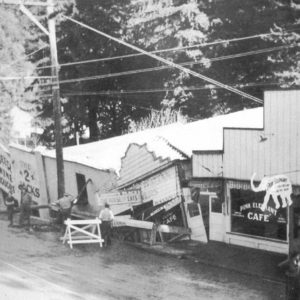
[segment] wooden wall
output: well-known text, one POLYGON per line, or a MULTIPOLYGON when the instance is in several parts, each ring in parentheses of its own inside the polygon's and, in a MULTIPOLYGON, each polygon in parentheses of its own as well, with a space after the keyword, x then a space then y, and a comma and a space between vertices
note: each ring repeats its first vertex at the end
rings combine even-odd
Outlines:
POLYGON ((157 158, 153 153, 148 151, 146 144, 142 145, 134 144, 130 144, 127 150, 125 155, 122 159, 122 163, 120 173, 120 178, 118 181, 118 185, 121 186, 128 183, 132 182, 136 179, 142 176, 168 164, 170 161, 169 159, 165 159, 157 158))
POLYGON ((269 91, 265 93, 264 102, 264 128, 258 129, 225 128, 223 138, 223 154, 219 152, 207 152, 195 151, 193 155, 193 177, 218 177, 219 172, 223 172, 223 178, 245 180, 249 180, 255 171, 257 174, 257 179, 267 176, 279 174, 285 174, 290 178, 293 185, 300 185, 300 91, 296 90, 282 91, 269 91))
MULTIPOLYGON (((111 171, 100 170, 74 162, 64 161, 65 183, 65 191, 70 194, 75 196, 78 194, 76 177, 76 173, 79 173, 85 176, 86 180, 91 179, 93 183, 89 183, 87 186, 88 199, 90 206, 94 207, 98 206, 95 196, 96 191, 99 191, 99 194, 107 192, 112 189, 116 187, 117 178, 117 174, 111 171)), ((57 185, 56 164, 56 160, 49 157, 45 157, 45 164, 47 183, 49 191, 51 201, 57 200, 57 185)))
POLYGON ((249 179, 254 172, 258 173, 258 178, 265 176, 280 174, 286 174, 291 180, 294 185, 300 185, 300 140, 299 136, 300 132, 300 91, 274 91, 265 93, 264 114, 264 128, 260 130, 240 129, 224 129, 224 177, 228 178, 243 179, 249 179))

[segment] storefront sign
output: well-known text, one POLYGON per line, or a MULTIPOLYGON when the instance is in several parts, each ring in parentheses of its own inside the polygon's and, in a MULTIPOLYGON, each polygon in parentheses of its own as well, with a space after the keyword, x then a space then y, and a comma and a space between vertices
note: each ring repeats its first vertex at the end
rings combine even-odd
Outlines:
POLYGON ((143 202, 153 201, 153 205, 155 205, 166 202, 166 201, 180 197, 180 189, 179 178, 176 171, 175 167, 167 169, 156 174, 135 184, 132 188, 140 189, 143 197, 143 202))
POLYGON ((101 194, 98 198, 98 205, 103 205, 107 203, 111 205, 115 205, 128 204, 128 208, 129 208, 134 204, 138 204, 142 203, 141 191, 139 190, 135 190, 131 191, 128 191, 116 192, 101 194))
POLYGON ((261 210, 263 211, 266 209, 271 195, 275 203, 276 209, 280 208, 280 204, 277 198, 280 196, 282 203, 282 208, 292 204, 291 196, 292 192, 292 186, 290 181, 287 176, 283 175, 278 175, 269 177, 265 177, 261 180, 260 185, 256 187, 253 182, 255 175, 255 172, 251 178, 251 187, 254 192, 266 191, 263 204, 262 203, 261 210))
POLYGON ((8 152, 0 145, 0 188, 6 192, 6 193, 10 192, 14 195, 15 189, 13 184, 12 173, 12 165, 10 156, 8 152))
POLYGON ((235 211, 232 216, 238 217, 242 217, 250 221, 267 222, 269 222, 269 218, 272 213, 275 217, 277 213, 277 210, 271 207, 268 207, 266 211, 262 213, 261 209, 262 203, 259 203, 253 202, 251 203, 247 203, 240 206, 239 211, 235 211))
POLYGON ((36 199, 40 199, 40 191, 38 177, 36 174, 35 165, 32 164, 28 162, 21 160, 20 159, 17 163, 18 169, 18 186, 19 190, 25 190, 30 194, 36 199))
POLYGON ((257 236, 281 240, 286 240, 287 234, 287 215, 286 217, 287 210, 282 208, 276 209, 274 201, 271 197, 267 207, 263 210, 261 209, 265 196, 265 192, 261 192, 255 193, 251 190, 235 189, 230 189, 231 203, 231 228, 232 232, 245 234, 253 236, 257 236))

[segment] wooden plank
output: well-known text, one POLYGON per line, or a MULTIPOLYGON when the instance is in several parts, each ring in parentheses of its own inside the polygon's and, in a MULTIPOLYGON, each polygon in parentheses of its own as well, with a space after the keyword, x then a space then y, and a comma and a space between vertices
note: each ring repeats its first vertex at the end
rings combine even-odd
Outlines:
POLYGON ((82 225, 97 224, 101 224, 101 220, 100 219, 84 220, 73 220, 67 219, 69 220, 65 221, 66 226, 67 225, 71 224, 69 225, 82 225))
POLYGON ((63 243, 67 242, 70 246, 72 250, 74 244, 95 243, 99 243, 101 248, 104 241, 101 236, 100 226, 101 222, 101 220, 97 218, 98 219, 86 220, 71 220, 69 219, 64 222, 67 226, 63 239, 63 243), (78 227, 74 225, 86 225, 82 227, 78 227), (96 232, 96 227, 98 230, 98 234, 94 233, 96 232), (86 230, 91 229, 91 232, 86 230), (77 235, 79 234, 84 234, 82 235, 77 235))
POLYGON ((157 230, 160 232, 165 233, 182 234, 190 234, 191 232, 192 231, 188 228, 174 226, 170 226, 162 224, 163 225, 159 225, 157 230))
POLYGON ((131 219, 119 217, 115 217, 114 221, 113 222, 113 227, 122 227, 124 226, 138 228, 152 230, 154 224, 153 222, 143 221, 131 219))
POLYGON ((151 229, 150 241, 150 245, 154 245, 156 243, 157 229, 157 225, 154 224, 152 230, 151 229))
POLYGON ((183 238, 186 234, 180 234, 178 235, 177 235, 169 240, 168 241, 168 242, 172 242, 179 239, 183 238))
POLYGON ((70 242, 72 241, 68 241, 68 244, 79 244, 94 243, 103 243, 104 241, 103 239, 99 239, 99 240, 94 239, 92 240, 77 240, 70 242))

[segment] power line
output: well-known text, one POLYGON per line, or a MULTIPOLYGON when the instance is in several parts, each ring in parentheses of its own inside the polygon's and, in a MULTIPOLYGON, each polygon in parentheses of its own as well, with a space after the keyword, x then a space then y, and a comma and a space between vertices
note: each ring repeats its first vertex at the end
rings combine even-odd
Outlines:
POLYGON ((26 59, 27 58, 37 53, 42 50, 43 50, 48 47, 50 46, 48 45, 46 45, 26 55, 23 58, 16 60, 8 65, 2 67, 5 69, 12 66, 17 63, 21 61, 25 61, 26 59))
POLYGON ((6 77, 1 76, 0 79, 1 81, 5 81, 7 80, 11 81, 18 80, 26 80, 39 79, 43 80, 47 79, 51 79, 54 77, 50 76, 4 76, 6 77))
MULTIPOLYGON (((130 75, 154 71, 164 70, 170 68, 170 66, 158 66, 160 67, 147 68, 121 72, 109 74, 97 75, 86 77, 62 80, 61 79, 60 84, 72 83, 86 81, 101 79, 116 77, 130 75)), ((294 44, 292 45, 285 45, 257 50, 250 51, 246 52, 212 58, 210 60, 211 62, 224 60, 238 58, 246 56, 259 54, 277 51, 298 46, 298 44, 294 44)), ((180 63, 177 65, 184 66, 188 66, 203 63, 200 61, 193 61, 191 62, 180 63)), ((49 84, 41 85, 39 86, 47 86, 52 84, 50 82, 49 84)))
MULTIPOLYGON (((62 92, 63 96, 67 97, 74 96, 88 96, 105 95, 110 96, 126 94, 130 94, 151 93, 162 93, 171 92, 175 90, 175 89, 171 88, 173 89, 154 89, 136 90, 132 90, 110 91, 87 91, 81 92, 83 91, 73 92, 62 92)), ((230 85, 232 86, 240 88, 254 87, 258 86, 279 85, 281 84, 279 83, 252 83, 248 84, 242 84, 230 85)), ((204 90, 211 89, 212 87, 212 86, 203 86, 201 87, 189 87, 183 88, 184 90, 191 91, 204 90)), ((219 87, 213 86, 213 89, 214 88, 221 88, 219 87)))
MULTIPOLYGON (((174 51, 181 51, 192 48, 210 46, 220 44, 246 40, 251 39, 263 37, 271 35, 277 35, 274 33, 266 33, 264 34, 258 34, 250 36, 243 37, 217 41, 198 44, 194 45, 164 49, 161 50, 149 51, 149 53, 160 53, 174 51)), ((121 55, 112 57, 108 57, 95 59, 78 61, 75 62, 63 63, 59 65, 61 67, 77 65, 84 64, 99 62, 108 61, 127 58, 135 57, 145 55, 142 53, 132 53, 134 54, 121 55)), ((36 68, 37 70, 50 68, 53 66, 51 65, 47 66, 45 66, 36 68)), ((290 31, 292 30, 288 30, 286 32, 290 31)))

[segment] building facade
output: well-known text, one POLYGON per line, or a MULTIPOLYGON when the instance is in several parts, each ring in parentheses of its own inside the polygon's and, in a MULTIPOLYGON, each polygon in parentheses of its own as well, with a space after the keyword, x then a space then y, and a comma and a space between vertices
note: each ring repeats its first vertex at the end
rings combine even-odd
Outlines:
POLYGON ((207 212, 207 231, 209 239, 239 245, 283 253, 287 253, 291 242, 297 244, 298 234, 298 227, 300 223, 300 196, 300 141, 299 137, 300 131, 300 91, 296 90, 282 91, 266 91, 264 99, 264 123, 262 128, 223 128, 223 151, 194 151, 192 161, 193 167, 192 178, 190 185, 198 196, 196 200, 207 212), (292 187, 292 205, 293 215, 289 217, 289 205, 285 206, 284 194, 275 192, 273 187, 284 180, 286 184, 290 180, 292 187), (256 193, 253 189, 262 181, 260 191, 256 193), (256 172, 254 187, 251 184, 251 177, 256 172), (269 198, 264 210, 263 204, 266 194, 269 198), (270 180, 267 186, 261 187, 266 180, 270 180), (279 206, 275 207, 278 195, 279 206), (289 226, 291 221, 293 226, 289 226))

